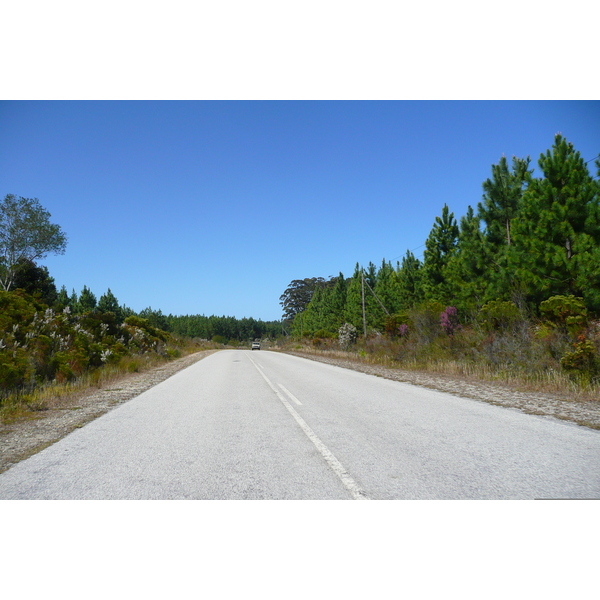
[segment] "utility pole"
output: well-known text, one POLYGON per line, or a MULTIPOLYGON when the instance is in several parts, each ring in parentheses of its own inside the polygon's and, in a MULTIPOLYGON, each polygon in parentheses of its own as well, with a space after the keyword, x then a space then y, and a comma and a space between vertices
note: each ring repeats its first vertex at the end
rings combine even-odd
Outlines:
POLYGON ((362 309, 363 321, 364 335, 366 341, 367 333, 366 321, 365 304, 365 293, 364 286, 365 282, 364 277, 364 271, 361 270, 361 280, 362 286, 361 284, 362 296, 362 309))

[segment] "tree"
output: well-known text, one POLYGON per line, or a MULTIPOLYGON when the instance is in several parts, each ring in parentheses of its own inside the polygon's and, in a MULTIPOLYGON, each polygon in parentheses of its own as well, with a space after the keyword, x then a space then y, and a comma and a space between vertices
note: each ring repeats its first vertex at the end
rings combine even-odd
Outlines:
POLYGON ((326 281, 321 277, 316 278, 306 278, 302 280, 293 280, 285 291, 280 297, 280 303, 283 308, 283 320, 288 321, 293 321, 295 316, 305 310, 312 298, 317 286, 321 285, 326 281))
POLYGON ((321 315, 321 325, 319 329, 323 328, 333 333, 338 331, 344 321, 344 309, 346 301, 347 283, 341 271, 338 277, 331 279, 329 285, 323 288, 323 293, 321 315), (335 281, 333 287, 330 285, 335 281))
POLYGON ((376 328, 381 325, 378 321, 379 311, 378 312, 379 305, 373 293, 369 290, 369 286, 374 289, 377 282, 377 274, 375 265, 371 261, 366 271, 356 262, 354 273, 348 283, 346 295, 346 301, 344 309, 344 321, 356 327, 359 331, 364 332, 365 323, 363 320, 363 300, 364 302, 364 313, 367 327, 376 328))
POLYGON ((0 284, 5 291, 9 291, 13 287, 15 279, 20 267, 28 261, 35 261, 45 257, 50 253, 63 254, 67 243, 66 236, 59 226, 50 222, 50 213, 41 206, 38 199, 23 198, 8 194, 0 204, 0 284))
POLYGON ((492 166, 492 179, 487 179, 483 184, 483 203, 478 204, 479 217, 485 222, 485 238, 496 250, 498 246, 505 245, 510 246, 512 241, 511 228, 513 219, 517 216, 520 206, 525 184, 532 171, 528 169, 531 160, 529 157, 522 159, 512 156, 512 173, 509 168, 506 157, 502 155, 499 164, 492 166))
POLYGON ((65 285, 63 285, 58 293, 56 303, 58 309, 61 310, 65 309, 68 306, 70 310, 70 299, 65 285))
POLYGON ((545 177, 530 179, 523 197, 521 210, 513 228, 513 243, 510 248, 509 261, 525 288, 528 299, 536 305, 547 298, 557 295, 573 295, 583 297, 594 310, 600 310, 598 294, 593 291, 600 289, 600 228, 599 187, 597 182, 593 180, 581 155, 563 136, 557 133, 552 149, 540 155, 538 163, 545 177))
POLYGON ((408 309, 419 303, 423 300, 422 277, 422 264, 420 260, 416 258, 412 252, 407 250, 406 256, 403 257, 401 266, 397 270, 397 276, 399 287, 400 304, 402 309, 408 309))
POLYGON ((486 294, 490 286, 490 262, 491 258, 486 252, 486 246, 480 228, 480 218, 476 216, 472 207, 468 206, 466 215, 461 218, 460 222, 457 246, 456 250, 449 260, 446 269, 446 273, 450 286, 452 296, 457 306, 464 312, 478 308, 486 302, 486 294))
POLYGON ((514 272, 507 264, 509 251, 513 243, 513 225, 519 217, 524 191, 533 171, 529 169, 530 157, 523 159, 512 156, 512 171, 509 167, 506 157, 502 155, 499 164, 492 166, 492 179, 487 179, 482 185, 484 193, 482 198, 483 202, 478 204, 478 216, 483 222, 484 227, 479 254, 482 264, 487 266, 485 277, 487 288, 486 300, 503 298, 508 300, 519 290, 518 281, 514 279, 514 272))
MULTIPOLYGON (((148 307, 139 312, 139 317, 146 319, 154 327, 165 331, 168 327, 168 321, 166 317, 160 309, 156 310, 152 309, 152 307, 148 307)), ((221 326, 216 333, 223 335, 229 339, 234 337, 233 332, 222 325, 221 326)), ((221 319, 225 320, 225 316, 221 319)))
POLYGON ((97 305, 97 301, 95 296, 85 284, 79 296, 77 307, 78 308, 77 312, 80 313, 90 312, 95 310, 97 305))
POLYGON ((107 292, 103 295, 100 298, 97 305, 98 312, 106 313, 110 312, 114 314, 119 322, 122 322, 124 318, 119 304, 117 299, 109 288, 108 288, 107 292))
POLYGON ((22 289, 32 296, 36 297, 50 307, 56 302, 58 297, 54 280, 49 274, 47 267, 43 266, 39 267, 32 261, 28 259, 21 259, 16 270, 13 286, 14 289, 22 289))
POLYGON ((449 260, 456 248, 459 229, 453 213, 449 212, 448 206, 444 204, 441 217, 436 217, 434 224, 425 245, 423 271, 423 284, 426 298, 444 303, 451 302, 450 293, 446 278, 446 267, 449 260))
POLYGON ((377 328, 381 330, 385 325, 387 316, 398 312, 403 308, 400 302, 400 289, 396 272, 389 261, 383 260, 380 268, 377 274, 377 280, 373 291, 376 296, 376 303, 375 307, 377 322, 377 328))

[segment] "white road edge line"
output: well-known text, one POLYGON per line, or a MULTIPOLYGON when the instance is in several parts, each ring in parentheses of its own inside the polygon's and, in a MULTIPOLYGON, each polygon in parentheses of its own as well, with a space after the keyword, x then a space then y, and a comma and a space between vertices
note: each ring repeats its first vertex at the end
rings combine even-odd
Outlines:
POLYGON ((264 379, 300 426, 304 432, 320 453, 333 471, 338 476, 342 483, 349 491, 354 499, 359 500, 369 500, 368 496, 352 478, 343 466, 312 430, 304 420, 295 410, 287 400, 271 382, 258 366, 252 358, 248 356, 250 360, 264 379))
POLYGON ((296 404, 302 406, 302 403, 288 390, 280 383, 278 385, 289 398, 293 400, 296 404))

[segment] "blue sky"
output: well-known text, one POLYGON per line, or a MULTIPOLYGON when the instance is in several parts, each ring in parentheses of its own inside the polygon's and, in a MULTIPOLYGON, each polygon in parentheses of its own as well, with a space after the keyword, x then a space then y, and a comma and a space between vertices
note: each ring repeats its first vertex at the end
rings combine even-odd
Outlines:
POLYGON ((552 101, 151 101, 5 101, 0 103, 0 193, 38 198, 68 235, 67 252, 43 261, 58 285, 79 292, 85 284, 99 297, 110 287, 120 302, 138 311, 150 306, 167 314, 212 314, 273 320, 281 317, 279 298, 291 280, 314 276, 351 275, 355 265, 400 260, 408 249, 421 257, 425 240, 445 202, 458 218, 481 200, 481 185, 502 155, 531 156, 535 165, 540 154, 552 146, 554 134, 560 131, 588 161, 600 153, 600 102, 552 101))

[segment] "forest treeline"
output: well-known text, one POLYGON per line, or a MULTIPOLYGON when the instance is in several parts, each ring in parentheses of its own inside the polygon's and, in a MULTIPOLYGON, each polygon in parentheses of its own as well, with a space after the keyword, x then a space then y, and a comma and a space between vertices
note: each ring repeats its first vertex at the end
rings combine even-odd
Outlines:
MULTIPOLYGON (((594 178, 582 156, 565 138, 557 133, 552 148, 540 156, 538 163, 542 176, 534 177, 530 158, 513 157, 511 162, 504 156, 491 168, 491 177, 484 182, 482 200, 458 220, 445 204, 427 237, 422 261, 410 251, 394 265, 384 259, 379 267, 371 262, 365 269, 357 263, 352 277, 310 278, 293 281, 280 298, 286 320, 294 337, 325 339, 339 336, 341 326, 352 327, 360 336, 365 330, 407 342, 411 336, 414 356, 418 337, 423 348, 444 335, 453 339, 453 350, 458 351, 459 336, 465 342, 466 330, 474 328, 482 334, 477 340, 472 336, 467 354, 474 356, 491 331, 505 330, 509 323, 532 336, 534 327, 551 327, 553 336, 562 335, 562 344, 548 351, 558 360, 578 350, 587 366, 598 363, 597 356, 600 342, 594 330, 600 313, 600 182, 594 178)), ((600 160, 596 160, 597 172, 600 176, 600 160)), ((530 343, 523 338, 521 345, 530 343)))

